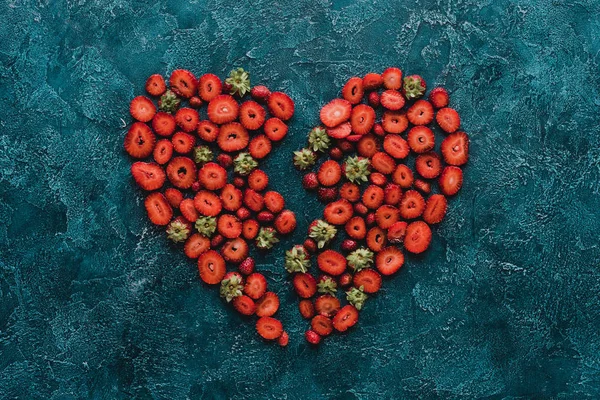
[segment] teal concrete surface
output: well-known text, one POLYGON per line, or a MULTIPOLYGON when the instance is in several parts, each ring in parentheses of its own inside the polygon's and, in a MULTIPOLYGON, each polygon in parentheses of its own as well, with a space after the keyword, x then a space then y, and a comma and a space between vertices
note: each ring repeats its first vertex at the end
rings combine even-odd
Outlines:
POLYGON ((0 399, 365 399, 520 398, 591 399, 600 398, 600 249, 598 245, 600 226, 600 0, 286 1, 243 1, 6 0, 0 3, 0 368, 0 399), (360 323, 348 334, 331 337, 316 349, 302 339, 308 324, 297 315, 297 301, 282 264, 284 250, 303 239, 309 222, 322 212, 314 195, 304 191, 290 161, 291 152, 301 147, 310 128, 318 123, 318 111, 350 77, 392 66, 423 75, 429 86, 445 85, 471 139, 471 155, 462 192, 451 203, 446 220, 435 230, 431 249, 421 257, 407 257, 406 264, 362 310, 360 323), (146 220, 142 195, 129 176, 130 160, 121 148, 130 99, 142 93, 146 76, 185 67, 199 75, 209 71, 223 76, 239 65, 251 72, 253 82, 288 92, 297 103, 288 137, 262 165, 271 177, 271 186, 284 193, 288 206, 298 214, 298 230, 257 262, 282 300, 279 315, 291 336, 286 349, 259 340, 251 323, 223 304, 217 293, 200 284, 195 265, 146 220))

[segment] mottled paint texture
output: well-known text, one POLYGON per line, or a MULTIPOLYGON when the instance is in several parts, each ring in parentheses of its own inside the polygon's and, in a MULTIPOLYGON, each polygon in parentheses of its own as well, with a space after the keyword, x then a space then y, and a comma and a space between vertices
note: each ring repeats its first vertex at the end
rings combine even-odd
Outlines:
POLYGON ((38 399, 113 398, 299 399, 460 398, 600 398, 600 281, 598 235, 600 228, 600 40, 599 0, 281 1, 126 1, 122 0, 40 1, 8 0, 0 5, 0 398, 38 399), (308 130, 316 123, 319 107, 337 94, 347 77, 398 65, 410 73, 421 73, 430 85, 446 85, 473 141, 463 191, 452 202, 446 221, 435 231, 432 248, 423 257, 408 257, 407 264, 362 311, 360 323, 350 334, 329 339, 318 350, 308 346, 301 336, 307 324, 298 317, 295 298, 282 264, 283 251, 303 237, 308 224, 321 210, 314 197, 300 189, 300 175, 291 168, 290 153, 303 145, 308 130), (281 316, 291 336, 288 349, 260 342, 252 325, 224 306, 216 291, 202 287, 194 265, 145 219, 141 195, 129 176, 130 161, 122 150, 123 121, 129 121, 128 101, 143 90, 144 77, 181 67, 224 75, 235 65, 251 70, 253 82, 290 92, 297 104, 290 135, 265 164, 274 188, 284 192, 289 206, 300 216, 297 232, 258 262, 282 300, 281 316))

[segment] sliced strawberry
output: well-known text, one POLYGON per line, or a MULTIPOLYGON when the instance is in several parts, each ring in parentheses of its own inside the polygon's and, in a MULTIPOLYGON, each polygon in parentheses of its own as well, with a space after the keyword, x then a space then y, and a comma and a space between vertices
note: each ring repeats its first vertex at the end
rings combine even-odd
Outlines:
POLYGON ((226 184, 223 188, 221 192, 220 197, 224 209, 228 210, 233 212, 238 210, 242 205, 242 192, 232 184, 226 184))
POLYGON ((368 269, 363 269, 356 273, 353 278, 353 285, 357 288, 363 287, 363 291, 370 294, 378 292, 381 288, 382 280, 381 276, 378 272, 370 268, 366 268, 368 269))
POLYGON ((404 248, 408 251, 412 253, 417 254, 424 252, 428 248, 431 241, 432 234, 429 225, 422 221, 416 221, 409 224, 406 229, 406 234, 404 240, 404 248))
POLYGON ((387 89, 397 90, 401 88, 402 84, 402 72, 399 68, 391 67, 385 70, 382 75, 383 83, 384 87, 387 89))
POLYGON ((225 124, 220 127, 219 134, 217 138, 217 144, 224 152, 233 152, 242 150, 249 144, 249 136, 247 130, 240 124, 236 122, 230 122, 232 123, 225 124))
POLYGON ((183 132, 176 132, 171 139, 172 145, 173 143, 173 148, 177 153, 182 154, 187 154, 191 152, 195 144, 195 137, 187 133, 183 132))
POLYGON ((353 326, 358 322, 359 314, 355 307, 351 305, 347 305, 338 311, 333 319, 333 325, 336 330, 340 332, 344 332, 353 326))
POLYGON ((314 316, 315 312, 315 308, 313 303, 311 300, 305 299, 300 301, 298 306, 300 314, 301 314, 304 319, 310 319, 314 316))
POLYGON ((291 119, 294 113, 295 106, 294 102, 287 94, 280 92, 272 92, 268 99, 268 104, 269 112, 275 117, 280 119, 284 121, 291 119))
POLYGON ((377 254, 375 261, 375 265, 377 269, 382 275, 387 276, 392 275, 400 269, 404 263, 404 255, 399 248, 393 246, 389 246, 384 249, 377 254))
POLYGON ((365 135, 361 137, 361 138, 357 144, 356 149, 357 147, 357 153, 361 156, 368 158, 372 157, 376 153, 379 151, 379 142, 375 136, 368 134, 370 135, 365 135))
POLYGON ((434 149, 435 143, 435 137, 433 131, 429 128, 425 126, 415 126, 409 130, 407 137, 408 144, 413 151, 418 154, 425 153, 434 149))
POLYGON ((451 133, 456 131, 460 126, 460 117, 457 111, 451 108, 446 107, 441 109, 437 111, 436 120, 441 129, 447 133, 451 133))
POLYGON ((146 80, 145 88, 148 93, 153 96, 160 96, 165 93, 166 89, 166 84, 164 78, 159 74, 153 74, 146 80))
POLYGON ((209 102, 217 96, 222 93, 222 83, 219 77, 213 74, 208 73, 201 76, 198 82, 198 92, 203 101, 209 102))
POLYGON ((395 111, 399 110, 403 108, 405 104, 405 99, 403 95, 399 92, 395 90, 386 90, 381 94, 380 98, 380 102, 383 107, 389 110, 395 111))
POLYGON ((415 188, 423 193, 427 194, 431 192, 431 186, 429 182, 420 179, 416 179, 414 183, 414 186, 415 188))
POLYGON ((236 100, 231 95, 223 94, 215 97, 210 101, 207 107, 207 114, 210 121, 216 124, 223 124, 233 122, 238 117, 239 111, 239 106, 236 100))
POLYGON ((275 191, 267 191, 264 196, 264 204, 268 210, 274 213, 279 213, 285 206, 285 202, 283 196, 279 193, 275 191))
POLYGON ((368 133, 372 128, 374 124, 376 115, 374 109, 367 105, 363 104, 359 104, 352 109, 350 120, 352 130, 355 134, 360 135, 364 135, 368 133))
POLYGON ((232 303, 234 307, 237 311, 243 315, 249 316, 254 314, 256 310, 256 305, 254 301, 250 297, 243 295, 234 298, 232 303))
POLYGON ((266 279, 263 274, 257 273, 253 273, 246 278, 246 282, 243 290, 244 294, 255 300, 260 299, 265 293, 267 289, 267 283, 266 279))
POLYGON ((124 143, 124 147, 128 154, 133 157, 139 159, 145 158, 152 154, 156 139, 150 128, 145 123, 137 122, 132 124, 125 137, 124 143))
POLYGON ((352 126, 350 122, 345 122, 333 128, 329 128, 326 130, 328 135, 329 136, 336 139, 343 139, 347 138, 351 135, 352 131, 352 126))
POLYGON ((317 176, 320 183, 324 186, 334 186, 340 181, 342 174, 341 168, 338 162, 331 160, 326 160, 320 167, 317 176))
POLYGON ((269 96, 271 95, 271 91, 266 86, 262 85, 259 85, 252 88, 250 93, 251 97, 257 101, 264 103, 268 101, 269 96))
POLYGON ((401 243, 404 239, 406 231, 407 222, 403 221, 399 221, 394 224, 388 229, 387 234, 387 238, 390 243, 401 243))
POLYGON ((158 189, 162 187, 166 178, 164 171, 159 165, 155 163, 136 162, 131 165, 131 173, 138 186, 145 190, 150 191, 158 189))
POLYGON ((222 209, 222 203, 218 196, 212 192, 205 190, 201 190, 195 195, 194 200, 194 205, 197 211, 201 214, 205 216, 215 216, 219 215, 222 209))
POLYGON ((175 120, 177 124, 183 131, 187 132, 191 132, 196 130, 200 119, 197 111, 191 108, 183 107, 176 112, 175 116, 175 120))
POLYGON ((438 182, 441 192, 447 196, 452 196, 456 194, 461 189, 463 180, 463 175, 462 171, 459 167, 453 166, 446 166, 442 172, 438 182))
POLYGON ((166 199, 163 194, 155 192, 148 195, 145 200, 145 207, 149 218, 152 223, 156 225, 167 225, 170 221, 173 215, 173 212, 171 207, 166 199))
POLYGON ((226 185, 227 181, 227 171, 222 167, 218 164, 213 162, 209 162, 204 165, 198 172, 198 179, 203 187, 209 190, 217 190, 222 188, 226 185))
POLYGON ((278 296, 273 292, 266 292, 261 298, 256 301, 256 315, 260 317, 269 317, 275 314, 279 308, 280 302, 278 296))
POLYGON ((434 113, 433 106, 428 101, 424 100, 418 100, 407 110, 407 117, 410 123, 414 125, 427 125, 433 121, 434 113))
POLYGON ((327 336, 331 334, 333 330, 333 324, 332 320, 322 315, 316 315, 311 321, 311 329, 322 337, 327 336))
POLYGON ((400 216, 405 219, 412 219, 417 218, 422 215, 425 208, 425 201, 420 193, 414 190, 409 190, 405 192, 403 197, 399 205, 400 216))
POLYGON ((159 112, 154 115, 152 122, 152 128, 157 135, 164 136, 170 136, 175 132, 177 124, 174 116, 168 113, 163 112, 159 112))
POLYGON ((448 135, 443 141, 441 145, 441 151, 445 162, 450 165, 460 166, 465 164, 468 160, 469 146, 469 139, 466 133, 461 131, 457 131, 448 135))
POLYGON ((366 224, 363 218, 359 216, 355 216, 348 221, 345 226, 345 230, 348 235, 352 238, 357 240, 361 240, 365 238, 367 232, 366 229, 366 224))
POLYGON ((198 233, 193 233, 187 240, 184 246, 184 252, 187 257, 193 259, 198 258, 201 254, 210 249, 210 241, 207 237, 202 236, 198 233))
POLYGON ((195 76, 188 70, 179 69, 173 71, 170 77, 169 82, 171 90, 181 97, 188 98, 192 97, 196 93, 197 85, 197 81, 195 76))
POLYGON ((382 187, 387 183, 387 179, 386 176, 378 172, 372 172, 369 176, 369 182, 373 184, 382 187))
POLYGON ((317 261, 319 269, 325 273, 334 276, 341 275, 346 269, 346 258, 341 254, 336 251, 332 250, 326 250, 318 256, 317 261))
POLYGON ((264 205, 264 199, 262 195, 255 191, 251 189, 246 189, 244 193, 243 201, 245 206, 251 210, 255 212, 259 212, 263 209, 264 205))
POLYGON ((399 185, 390 183, 385 186, 384 191, 384 203, 390 205, 396 206, 399 202, 402 196, 402 191, 399 185))
POLYGON ((271 151, 272 147, 271 140, 265 135, 260 135, 253 137, 249 144, 248 149, 249 153, 254 159, 259 160, 265 158, 271 151))
POLYGON ((248 240, 252 240, 256 238, 259 232, 260 226, 258 222, 256 220, 252 219, 248 219, 243 222, 242 227, 242 234, 244 238, 248 240))
MULTIPOLYGON (((283 331, 283 327, 280 321, 274 318, 264 316, 259 318, 256 324, 256 330, 260 336, 267 340, 273 340, 277 339, 282 335, 283 331)), ((259 309, 257 304, 256 314, 259 315, 258 313, 259 309)))
POLYGON ((446 213, 447 207, 447 201, 444 195, 438 194, 434 194, 428 198, 422 217, 425 222, 431 225, 440 223, 443 219, 446 213))
POLYGON ((169 204, 174 208, 179 208, 180 203, 183 201, 183 196, 182 192, 177 189, 173 188, 169 188, 165 190, 164 194, 169 204))
POLYGON ((391 156, 396 159, 403 159, 407 157, 410 151, 409 144, 399 135, 393 134, 389 134, 385 136, 383 143, 383 148, 385 152, 391 156))
POLYGON ((430 91, 429 100, 435 108, 439 109, 445 107, 449 104, 449 97, 448 92, 443 87, 437 87, 430 91))
POLYGON ((274 222, 274 226, 278 233, 283 234, 288 234, 292 232, 296 227, 297 223, 295 213, 289 210, 284 210, 276 217, 274 222))
POLYGON ((369 185, 363 193, 362 200, 363 204, 370 209, 374 210, 381 206, 383 202, 384 198, 384 191, 381 187, 374 185, 369 185))
POLYGON ((399 211, 396 207, 388 205, 383 205, 377 209, 375 216, 376 222, 379 227, 383 229, 387 229, 399 220, 400 214, 399 216, 399 211))
POLYGON ((246 101, 240 106, 239 115, 239 119, 241 123, 246 129, 251 130, 257 130, 264 124, 265 120, 266 112, 261 105, 254 101, 246 101))
POLYGON ((151 100, 144 96, 137 96, 131 101, 130 106, 130 113, 132 117, 138 121, 143 122, 150 122, 156 113, 156 108, 155 104, 151 100))
POLYGON ((385 246, 387 242, 386 232, 377 226, 370 229, 367 233, 366 241, 367 245, 371 250, 375 252, 379 252, 385 246))
POLYGON ((342 199, 329 203, 325 208, 323 214, 325 220, 330 223, 336 225, 343 225, 350 220, 354 212, 352 204, 348 200, 344 199, 342 199))
POLYGON ((199 214, 194 205, 194 200, 190 198, 185 198, 187 199, 182 200, 180 204, 179 208, 183 216, 188 222, 193 223, 199 218, 199 214))
POLYGON ((343 98, 348 101, 352 104, 357 104, 361 101, 364 94, 363 85, 363 80, 358 77, 351 77, 347 82, 342 89, 341 93, 343 98))
POLYGON ((413 183, 414 179, 412 171, 409 167, 404 164, 398 164, 392 176, 392 181, 403 189, 406 189, 411 187, 413 183))
POLYGON ((287 134, 288 130, 288 126, 280 119, 274 117, 267 120, 264 124, 264 132, 267 137, 272 141, 276 142, 282 140, 287 134))
POLYGON ((236 216, 229 214, 222 214, 218 219, 217 224, 217 228, 218 232, 226 238, 231 239, 237 238, 241 235, 242 231, 242 224, 236 216))
POLYGON ((441 161, 439 155, 435 152, 429 152, 427 153, 421 154, 416 158, 415 163, 415 168, 417 172, 421 176, 426 179, 432 179, 438 177, 441 172, 442 166, 441 161))
POLYGON ((373 90, 377 89, 383 85, 383 79, 381 75, 376 73, 367 73, 363 78, 362 82, 364 91, 365 90, 373 90))
POLYGON ((215 124, 208 120, 204 120, 199 122, 197 129, 198 136, 202 139, 207 142, 215 142, 219 134, 219 127, 215 124))
POLYGON ((355 184, 350 182, 346 182, 341 186, 339 193, 340 197, 348 201, 353 202, 360 200, 361 195, 359 186, 355 184))
POLYGON ((320 111, 320 117, 321 121, 326 127, 333 128, 347 121, 350 117, 352 109, 352 105, 349 101, 342 99, 335 99, 330 102, 322 107, 320 111))
POLYGON ((249 251, 249 247, 247 243, 244 239, 238 237, 233 239, 226 242, 221 249, 221 253, 226 261, 237 264, 245 260, 248 256, 249 251))
POLYGON ((196 165, 192 160, 186 157, 174 157, 168 164, 166 168, 167 176, 170 182, 176 187, 182 189, 189 189, 196 179, 196 165))
POLYGON ((401 111, 386 111, 383 115, 381 123, 382 127, 385 132, 395 134, 399 134, 405 131, 408 127, 409 122, 407 117, 405 113, 401 111))
POLYGON ((334 316, 340 308, 340 301, 335 297, 331 295, 327 294, 318 297, 315 301, 315 310, 317 314, 322 315, 328 317, 334 316))
POLYGON ((219 284, 226 274, 226 266, 225 261, 219 253, 214 250, 207 250, 198 257, 198 268, 201 280, 210 285, 214 285, 219 284))
POLYGON ((302 298, 307 299, 313 296, 317 291, 317 282, 311 274, 307 273, 298 273, 295 274, 292 282, 295 290, 298 295, 302 298))
POLYGON ((268 175, 263 171, 259 169, 254 169, 249 175, 247 181, 250 188, 256 191, 263 191, 267 187, 269 180, 268 175))

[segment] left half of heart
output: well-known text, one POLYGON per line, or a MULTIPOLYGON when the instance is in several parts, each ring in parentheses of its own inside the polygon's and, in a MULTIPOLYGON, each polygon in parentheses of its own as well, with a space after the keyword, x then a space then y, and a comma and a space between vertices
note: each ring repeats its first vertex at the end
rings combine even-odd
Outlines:
POLYGON ((256 331, 264 338, 287 346, 288 336, 279 320, 273 317, 279 308, 279 296, 269 291, 265 276, 255 270, 255 262, 249 255, 250 247, 254 246, 261 251, 268 251, 279 241, 278 236, 291 233, 296 227, 296 215, 286 208, 282 194, 268 189, 269 176, 258 166, 272 151, 273 143, 284 139, 288 131, 287 123, 294 115, 294 102, 287 94, 278 91, 272 92, 265 86, 251 86, 249 73, 238 67, 223 82, 218 76, 208 73, 197 78, 191 71, 180 69, 173 71, 167 82, 158 74, 150 76, 145 85, 146 94, 135 97, 129 105, 133 120, 125 135, 124 146, 126 152, 135 160, 130 168, 133 179, 145 193, 145 206, 148 217, 153 224, 164 228, 168 239, 181 244, 186 256, 197 261, 200 279, 208 285, 220 288, 220 296, 244 316, 257 316, 256 331))

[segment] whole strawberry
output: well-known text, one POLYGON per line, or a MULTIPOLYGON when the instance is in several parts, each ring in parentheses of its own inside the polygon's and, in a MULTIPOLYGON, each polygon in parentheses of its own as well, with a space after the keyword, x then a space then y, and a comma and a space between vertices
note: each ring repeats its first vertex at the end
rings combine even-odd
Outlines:
POLYGON ((201 187, 201 185, 199 181, 195 181, 192 185, 191 190, 192 188, 192 191, 196 192, 200 191, 201 187))
POLYGON ((382 125, 380 123, 376 123, 373 127, 373 132, 375 135, 383 137, 386 133, 385 132, 382 125))
POLYGON ((368 212, 368 208, 362 203, 355 203, 354 206, 354 210, 356 214, 362 215, 366 215, 368 212))
POLYGON ((338 141, 338 147, 345 153, 349 153, 353 151, 354 151, 354 147, 353 143, 347 140, 342 140, 338 141))
POLYGON ((252 88, 250 93, 252 98, 257 101, 259 102, 266 103, 268 99, 271 94, 270 90, 265 86, 264 85, 260 85, 252 88))
POLYGON ((343 154, 342 150, 338 147, 334 147, 330 150, 329 154, 330 158, 337 161, 341 160, 343 158, 343 154))
POLYGON ((250 211, 245 207, 241 207, 236 211, 236 215, 239 219, 243 221, 248 219, 251 215, 250 211))
POLYGON ((313 172, 304 175, 302 182, 303 187, 307 190, 316 190, 319 186, 318 177, 317 179, 317 174, 313 172))
POLYGON ((321 202, 328 203, 336 200, 338 193, 337 189, 336 188, 332 188, 320 187, 318 190, 318 197, 321 202))
POLYGON ((254 272, 255 264, 255 262, 253 258, 249 257, 242 261, 238 267, 240 273, 247 276, 254 272))
POLYGON ((275 219, 274 214, 268 211, 262 211, 260 212, 259 212, 256 218, 258 222, 262 224, 263 225, 271 223, 275 219))
POLYGON ((354 240, 349 239, 346 239, 342 242, 341 246, 342 250, 349 252, 356 250, 358 243, 354 240))
POLYGON ((246 181, 240 176, 235 176, 233 179, 233 185, 238 188, 243 188, 245 185, 246 181))
POLYGON ((303 246, 309 253, 315 253, 317 249, 317 244, 313 239, 309 238, 308 238, 304 241, 303 246))
POLYGON ((365 221, 368 226, 372 226, 375 222, 376 220, 375 216, 376 217, 375 213, 371 212, 373 213, 369 213, 365 219, 365 221))
POLYGON ((369 93, 368 97, 368 101, 370 105, 374 108, 378 107, 380 103, 380 95, 376 91, 372 91, 374 92, 369 93))
POLYGON ((224 242, 224 238, 222 235, 218 234, 214 236, 213 236, 210 244, 213 249, 218 247, 224 242))
POLYGON ((315 331, 311 330, 307 330, 305 333, 305 337, 307 341, 308 342, 314 345, 318 345, 320 343, 321 339, 321 338, 315 331))
POLYGON ((194 96, 189 99, 189 103, 190 107, 195 108, 200 108, 202 105, 203 104, 201 99, 197 96, 194 96))
POLYGON ((224 168, 228 168, 233 164, 233 160, 231 156, 227 154, 222 153, 217 156, 217 162, 224 168))
POLYGON ((343 273, 338 279, 338 283, 341 287, 345 287, 349 286, 352 282, 352 275, 349 273, 343 273))

